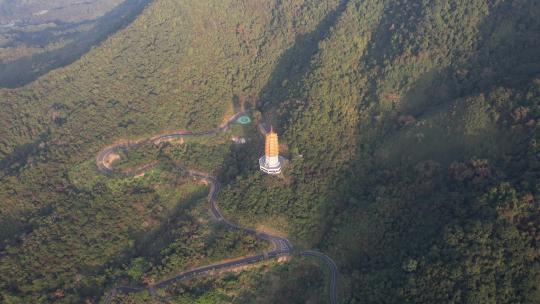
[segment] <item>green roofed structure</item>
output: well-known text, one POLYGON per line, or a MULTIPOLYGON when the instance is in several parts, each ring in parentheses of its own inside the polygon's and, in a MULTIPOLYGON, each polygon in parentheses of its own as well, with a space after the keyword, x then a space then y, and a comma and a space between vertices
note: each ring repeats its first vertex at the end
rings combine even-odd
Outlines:
POLYGON ((239 117, 237 121, 240 125, 241 124, 245 125, 251 123, 251 120, 249 116, 244 115, 240 117, 239 117))

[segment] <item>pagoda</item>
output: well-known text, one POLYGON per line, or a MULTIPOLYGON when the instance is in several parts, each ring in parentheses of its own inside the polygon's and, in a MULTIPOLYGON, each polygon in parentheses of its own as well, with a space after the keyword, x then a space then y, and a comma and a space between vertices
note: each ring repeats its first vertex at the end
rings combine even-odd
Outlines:
POLYGON ((269 133, 267 133, 265 139, 265 155, 259 159, 260 170, 268 174, 280 174, 284 158, 279 155, 279 146, 277 133, 274 132, 272 126, 269 133))

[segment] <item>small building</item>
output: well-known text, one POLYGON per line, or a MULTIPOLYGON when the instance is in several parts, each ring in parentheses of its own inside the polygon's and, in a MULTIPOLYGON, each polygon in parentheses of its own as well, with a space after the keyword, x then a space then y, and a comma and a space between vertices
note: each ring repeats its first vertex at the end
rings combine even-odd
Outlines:
POLYGON ((232 137, 231 139, 234 143, 239 144, 246 144, 247 141, 246 138, 242 137, 232 137))
POLYGON ((271 128, 270 132, 267 133, 265 139, 265 155, 259 159, 260 170, 268 174, 280 174, 283 163, 285 159, 279 155, 279 145, 277 133, 273 132, 273 128, 271 128))

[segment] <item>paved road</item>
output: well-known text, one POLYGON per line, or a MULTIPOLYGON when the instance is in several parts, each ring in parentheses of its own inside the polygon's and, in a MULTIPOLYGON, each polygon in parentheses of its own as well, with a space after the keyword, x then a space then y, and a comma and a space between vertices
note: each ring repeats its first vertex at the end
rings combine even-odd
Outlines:
MULTIPOLYGON (((213 217, 219 222, 225 225, 230 229, 239 230, 272 243, 271 249, 260 254, 199 267, 182 272, 170 278, 161 281, 149 286, 141 287, 120 286, 113 289, 106 296, 105 303, 109 304, 116 294, 120 293, 127 294, 147 290, 151 292, 158 288, 162 288, 180 281, 203 275, 211 275, 219 271, 256 263, 266 260, 292 255, 294 248, 291 242, 286 238, 238 225, 225 218, 218 207, 216 197, 222 186, 216 178, 204 172, 193 170, 179 166, 177 169, 183 171, 188 175, 206 181, 210 186, 208 200, 213 217)), ((127 172, 117 172, 111 167, 106 162, 110 155, 121 150, 125 150, 163 140, 176 139, 194 136, 204 136, 226 131, 231 123, 235 122, 239 117, 247 113, 241 112, 234 115, 219 127, 206 131, 201 132, 177 131, 158 135, 145 140, 125 142, 107 147, 100 151, 96 158, 96 164, 99 171, 106 174, 120 173, 126 175, 135 175, 148 170, 151 166, 142 166, 138 170, 127 172)), ((337 266, 331 258, 317 251, 303 251, 299 255, 319 258, 328 265, 331 272, 330 287, 330 304, 337 304, 337 266)), ((266 132, 266 128, 262 124, 258 126, 262 134, 266 132)))
POLYGON ((304 251, 300 253, 300 255, 309 257, 313 257, 321 259, 325 263, 326 263, 329 268, 331 274, 330 283, 330 288, 329 292, 330 296, 330 303, 337 304, 337 290, 338 270, 337 266, 333 260, 328 256, 318 251, 308 250, 309 251, 304 251))

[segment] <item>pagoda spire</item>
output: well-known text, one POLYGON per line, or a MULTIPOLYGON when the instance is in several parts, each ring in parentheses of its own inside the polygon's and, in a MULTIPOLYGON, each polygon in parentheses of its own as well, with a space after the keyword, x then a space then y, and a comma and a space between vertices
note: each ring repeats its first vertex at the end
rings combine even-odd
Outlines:
POLYGON ((281 168, 283 160, 283 157, 279 156, 279 142, 277 133, 274 132, 272 124, 270 130, 265 137, 265 154, 259 161, 261 170, 266 173, 271 174, 278 174, 281 172, 281 168))

